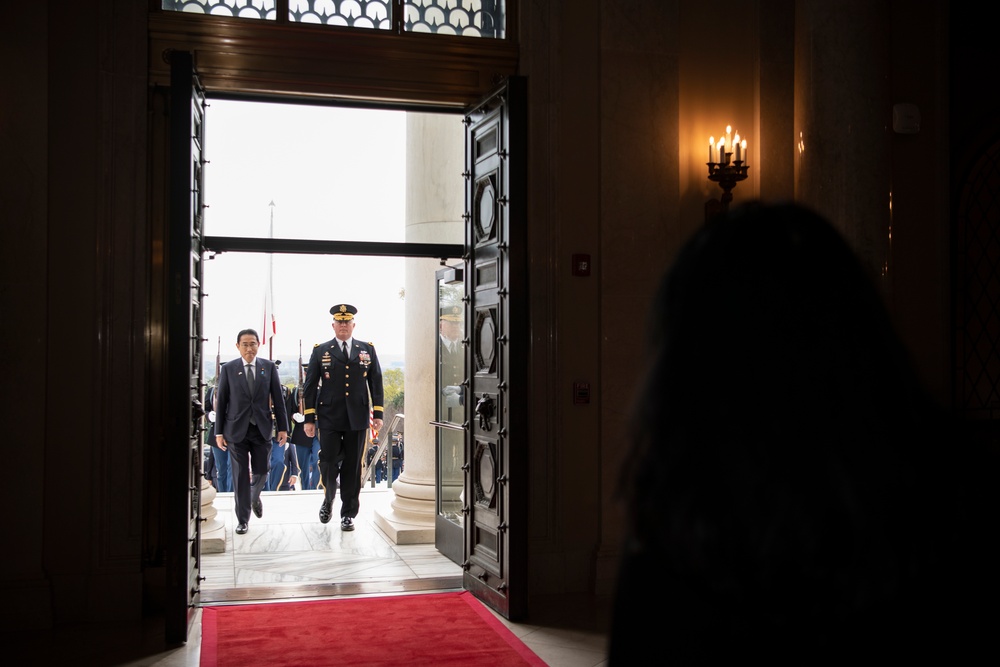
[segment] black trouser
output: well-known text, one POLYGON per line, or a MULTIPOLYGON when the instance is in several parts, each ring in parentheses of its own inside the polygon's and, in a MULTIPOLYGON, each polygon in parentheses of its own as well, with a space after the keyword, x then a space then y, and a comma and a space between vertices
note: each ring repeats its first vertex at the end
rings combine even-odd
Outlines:
POLYGON ((365 439, 366 430, 352 431, 320 430, 320 441, 319 466, 322 481, 325 488, 325 502, 332 503, 336 492, 338 473, 340 478, 341 494, 341 517, 355 518, 358 514, 360 506, 359 498, 361 489, 361 454, 365 439))
POLYGON ((252 502, 258 500, 267 481, 269 468, 271 443, 263 438, 256 426, 251 425, 243 441, 236 443, 229 443, 230 460, 236 515, 238 523, 248 523, 250 518, 252 502))

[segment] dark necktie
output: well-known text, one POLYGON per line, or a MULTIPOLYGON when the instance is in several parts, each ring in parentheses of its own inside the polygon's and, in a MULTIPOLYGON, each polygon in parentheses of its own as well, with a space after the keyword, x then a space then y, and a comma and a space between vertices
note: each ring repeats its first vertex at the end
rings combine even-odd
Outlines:
POLYGON ((346 342, 342 342, 342 350, 346 359, 349 360, 349 355, 348 348, 346 342))
MULTIPOLYGON (((255 380, 253 366, 247 363, 246 367, 247 382, 248 386, 251 396, 253 395, 255 380)), ((251 415, 250 422, 251 424, 256 425, 255 419, 251 415)))

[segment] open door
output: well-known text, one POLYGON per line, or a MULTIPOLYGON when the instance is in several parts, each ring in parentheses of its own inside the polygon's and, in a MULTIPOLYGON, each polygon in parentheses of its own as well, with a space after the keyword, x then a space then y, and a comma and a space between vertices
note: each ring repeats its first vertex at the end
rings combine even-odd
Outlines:
POLYGON ((469 428, 465 398, 469 383, 467 378, 466 351, 468 343, 465 332, 465 303, 464 268, 460 266, 441 268, 436 273, 437 291, 438 331, 436 357, 436 402, 435 421, 431 423, 436 427, 435 444, 436 498, 435 545, 437 550, 459 565, 464 561, 465 493, 464 485, 465 433, 469 428))
POLYGON ((526 80, 522 77, 512 77, 488 98, 467 112, 465 145, 466 257, 464 320, 467 326, 466 364, 468 380, 464 400, 466 414, 463 511, 464 515, 464 587, 507 619, 516 621, 523 617, 527 609, 528 476, 527 471, 527 360, 530 337, 527 319, 526 236, 526 80))
POLYGON ((166 640, 172 644, 185 641, 199 598, 200 564, 200 493, 202 477, 202 445, 204 409, 202 405, 202 283, 204 194, 203 189, 205 97, 195 74, 190 53, 175 51, 171 53, 169 161, 169 216, 166 233, 168 286, 166 356, 164 366, 167 377, 168 418, 165 426, 164 495, 168 525, 163 536, 169 561, 164 603, 166 640), (183 514, 168 508, 185 507, 183 514))

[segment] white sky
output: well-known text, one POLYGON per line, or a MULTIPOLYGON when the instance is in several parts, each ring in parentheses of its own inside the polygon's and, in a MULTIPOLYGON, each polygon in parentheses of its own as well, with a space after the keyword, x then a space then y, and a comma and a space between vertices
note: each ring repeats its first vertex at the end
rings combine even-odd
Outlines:
MULTIPOLYGON (((405 112, 209 100, 205 128, 205 204, 205 235, 213 236, 268 237, 272 218, 274 238, 401 242, 405 240, 405 112)), ((205 262, 203 316, 206 360, 214 361, 220 338, 222 361, 236 357, 235 336, 243 328, 263 329, 264 296, 269 262, 273 262, 273 306, 277 327, 272 357, 295 367, 301 338, 303 361, 307 361, 313 345, 333 337, 329 307, 346 302, 358 307, 356 338, 374 342, 384 367, 404 351, 403 304, 404 258, 222 253, 205 262)), ((259 355, 269 356, 266 346, 259 355)))

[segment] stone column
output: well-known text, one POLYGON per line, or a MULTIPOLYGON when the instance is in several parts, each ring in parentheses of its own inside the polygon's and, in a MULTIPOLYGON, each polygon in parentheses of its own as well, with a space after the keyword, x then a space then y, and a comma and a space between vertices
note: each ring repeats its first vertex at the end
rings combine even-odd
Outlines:
MULTIPOLYGON (((435 352, 437 345, 437 319, 435 271, 441 266, 438 260, 413 258, 406 260, 405 281, 405 322, 406 332, 404 385, 405 399, 404 414, 405 470, 390 488, 394 496, 389 509, 376 511, 375 522, 396 544, 434 543, 435 508, 435 429, 430 425, 435 413, 435 352)), ((406 242, 463 243, 464 184, 462 177, 464 158, 464 134, 461 115, 409 113, 407 117, 406 216, 406 242)))

